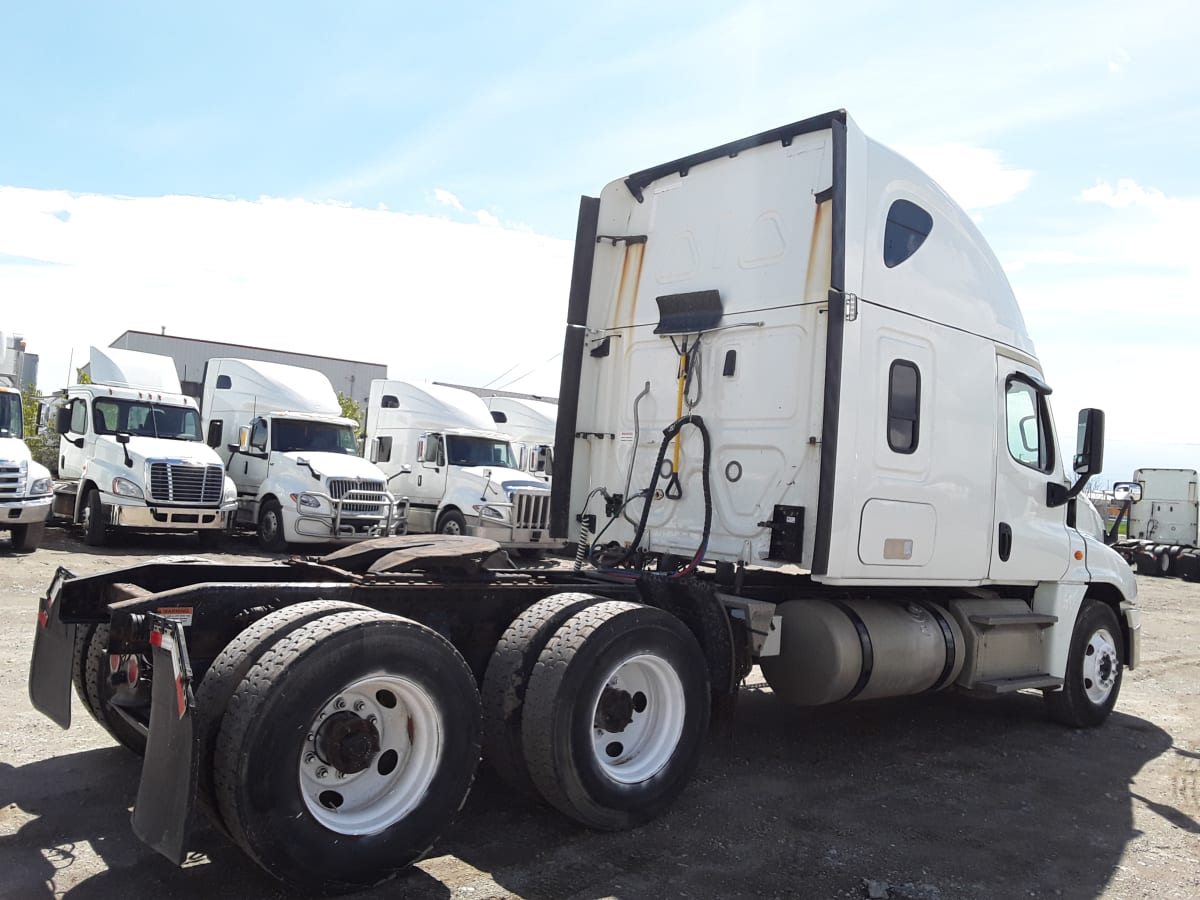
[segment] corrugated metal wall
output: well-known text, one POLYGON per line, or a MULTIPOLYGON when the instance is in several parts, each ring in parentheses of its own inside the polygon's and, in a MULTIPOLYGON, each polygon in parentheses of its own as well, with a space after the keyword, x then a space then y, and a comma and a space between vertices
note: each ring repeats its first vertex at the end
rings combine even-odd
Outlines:
POLYGON ((335 391, 353 399, 365 410, 371 380, 388 378, 386 365, 297 353, 280 350, 135 331, 127 331, 111 343, 110 347, 164 355, 174 359, 185 393, 200 399, 206 362, 211 358, 226 357, 257 360, 305 367, 321 371, 330 379, 335 391))

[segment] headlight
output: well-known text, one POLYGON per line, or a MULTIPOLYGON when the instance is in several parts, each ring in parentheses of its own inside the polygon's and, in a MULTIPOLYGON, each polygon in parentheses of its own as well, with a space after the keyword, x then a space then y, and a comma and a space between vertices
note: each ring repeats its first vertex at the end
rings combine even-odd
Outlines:
POLYGON ((473 507, 479 515, 483 517, 499 520, 504 520, 506 517, 503 511, 495 507, 487 505, 473 507))
POLYGON ((305 493, 295 495, 291 495, 293 499, 301 509, 319 510, 322 505, 320 498, 314 495, 305 493))
POLYGON ((236 485, 230 478, 226 477, 225 479, 223 491, 223 502, 236 501, 237 497, 237 492, 236 485))
POLYGON ((144 495, 142 489, 137 484, 130 480, 122 477, 113 478, 112 487, 112 493, 118 495, 143 499, 144 495))
POLYGON ((52 480, 49 476, 33 481, 30 487, 30 493, 33 495, 51 494, 52 486, 52 480))

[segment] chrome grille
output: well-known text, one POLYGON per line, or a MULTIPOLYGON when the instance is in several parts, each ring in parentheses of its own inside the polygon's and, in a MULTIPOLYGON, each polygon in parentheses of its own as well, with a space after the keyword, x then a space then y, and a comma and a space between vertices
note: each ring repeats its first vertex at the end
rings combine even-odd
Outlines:
POLYGON ((328 483, 329 495, 334 501, 341 501, 342 514, 380 516, 386 515, 386 506, 388 502, 384 482, 380 480, 336 478, 331 478, 328 483))
POLYGON ((548 530, 550 510, 550 493, 545 491, 531 492, 515 491, 512 496, 513 508, 513 527, 521 529, 548 530))
POLYGON ((161 462, 151 462, 150 467, 150 499, 159 502, 216 505, 220 503, 223 493, 224 471, 220 465, 196 465, 161 462))
POLYGON ((0 500, 25 497, 27 489, 27 474, 28 462, 22 461, 0 460, 0 500))

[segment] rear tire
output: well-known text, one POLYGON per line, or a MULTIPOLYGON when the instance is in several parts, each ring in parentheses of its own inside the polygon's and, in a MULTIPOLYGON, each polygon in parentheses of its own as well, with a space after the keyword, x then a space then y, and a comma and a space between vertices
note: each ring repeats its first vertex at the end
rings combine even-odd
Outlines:
POLYGON ((40 545, 44 535, 45 527, 45 522, 41 523, 13 526, 11 530, 11 535, 13 550, 19 553, 30 553, 35 551, 40 545))
POLYGON ((274 499, 268 499, 263 502, 259 517, 258 528, 258 539, 262 548, 272 552, 284 552, 287 548, 281 507, 278 501, 274 499))
POLYGON ((483 716, 483 759, 515 791, 529 801, 540 802, 541 796, 529 775, 524 756, 521 727, 528 681, 542 651, 560 626, 579 611, 601 600, 593 595, 580 593, 562 593, 539 600, 519 615, 508 627, 497 644, 488 663, 481 689, 483 716))
POLYGON ((481 730, 479 699, 472 673, 454 647, 436 632, 410 620, 373 611, 352 611, 325 616, 287 634, 270 647, 244 677, 231 698, 217 740, 214 777, 220 813, 235 840, 269 873, 299 890, 329 892, 361 889, 387 880, 425 855, 465 801, 478 763, 481 730))
MULTIPOLYGON (((111 678, 113 672, 108 651, 109 627, 106 623, 90 626, 80 626, 77 633, 76 654, 76 666, 73 675, 76 691, 92 718, 119 743, 139 756, 145 756, 147 735, 130 723, 113 708, 110 701, 115 693, 111 678)), ((138 657, 138 667, 145 667, 144 660, 138 657)))
POLYGON ((697 764, 710 713, 710 683, 705 657, 694 636, 682 622, 662 609, 611 600, 583 609, 560 627, 543 650, 529 680, 522 720, 523 749, 530 777, 546 801, 576 821, 600 830, 622 830, 648 821, 663 812, 687 784, 697 764))
POLYGON ((1095 727, 1104 722, 1116 704, 1122 682, 1124 650, 1122 632, 1116 615, 1106 603, 1092 598, 1085 598, 1073 629, 1064 684, 1061 690, 1044 692, 1045 702, 1052 717, 1063 724, 1076 728, 1095 727))
POLYGON ((99 490, 93 488, 86 497, 83 518, 84 539, 86 544, 90 546, 103 546, 107 541, 107 525, 104 520, 104 512, 102 500, 99 490))
POLYGON ((230 700, 247 673, 276 642, 292 631, 317 619, 340 612, 367 609, 360 605, 342 601, 317 600, 288 606, 270 613, 253 623, 234 637, 217 656, 203 677, 195 696, 196 707, 195 730, 199 747, 199 763, 197 797, 198 804, 218 827, 227 831, 218 809, 213 770, 216 745, 221 724, 230 700))

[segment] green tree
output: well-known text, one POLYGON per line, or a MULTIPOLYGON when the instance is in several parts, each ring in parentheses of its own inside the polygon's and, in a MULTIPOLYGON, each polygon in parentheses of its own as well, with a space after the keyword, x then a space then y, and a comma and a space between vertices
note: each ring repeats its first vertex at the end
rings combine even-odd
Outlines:
POLYGON ((353 419, 358 423, 359 427, 358 431, 361 435, 363 420, 362 412, 360 407, 354 400, 339 392, 337 397, 341 410, 342 416, 353 419))
POLYGON ((53 475, 57 475, 57 462, 59 443, 58 436, 54 431, 52 422, 46 422, 44 428, 40 430, 38 425, 39 409, 43 406, 35 385, 27 385, 22 392, 23 410, 23 418, 25 441, 33 458, 48 468, 53 475))

